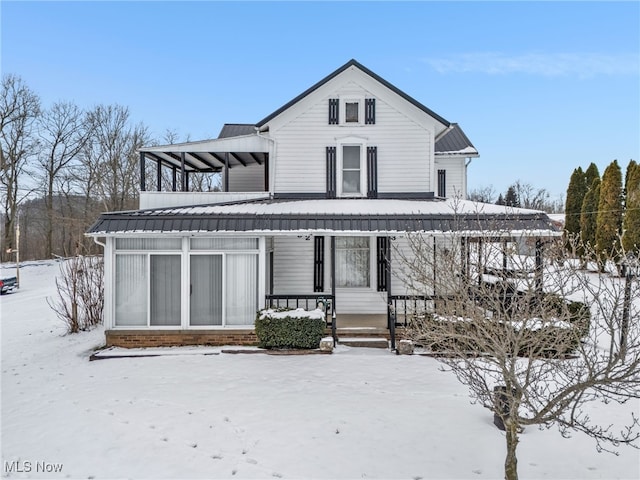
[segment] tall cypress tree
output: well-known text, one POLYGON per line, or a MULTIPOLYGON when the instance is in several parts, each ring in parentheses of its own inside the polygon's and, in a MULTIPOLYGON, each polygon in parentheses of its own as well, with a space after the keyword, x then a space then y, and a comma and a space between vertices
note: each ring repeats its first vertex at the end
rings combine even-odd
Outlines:
POLYGON ((621 232, 622 222, 622 179, 621 170, 616 159, 606 169, 603 175, 601 184, 596 225, 596 250, 598 255, 601 260, 610 259, 616 260, 615 253, 619 244, 618 240, 621 232))
POLYGON ((566 195, 565 214, 565 231, 567 236, 567 240, 570 241, 578 236, 580 232, 580 217, 582 206, 587 190, 586 177, 581 167, 577 167, 571 176, 566 195))
POLYGON ((629 189, 628 183, 629 184, 630 179, 633 174, 633 171, 638 164, 633 160, 630 160, 629 164, 628 164, 625 176, 624 188, 623 195, 623 201, 624 205, 626 205, 627 193, 629 189))
POLYGON ((600 176, 599 171, 597 166, 592 162, 585 171, 585 180, 587 188, 588 190, 593 183, 593 182, 596 178, 600 179, 600 176))
POLYGON ((627 169, 625 180, 626 197, 625 206, 625 211, 623 223, 623 232, 622 243, 625 251, 633 253, 637 256, 640 254, 640 164, 631 161, 627 169))
POLYGON ((582 244, 589 250, 595 249, 596 233, 596 222, 600 191, 600 177, 595 177, 586 194, 582 206, 580 218, 580 231, 582 244))

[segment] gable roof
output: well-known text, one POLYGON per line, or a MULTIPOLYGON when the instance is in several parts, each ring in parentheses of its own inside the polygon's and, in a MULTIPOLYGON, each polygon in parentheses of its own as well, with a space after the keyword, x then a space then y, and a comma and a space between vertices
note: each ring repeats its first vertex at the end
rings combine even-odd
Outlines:
POLYGON ((260 121, 255 126, 261 127, 319 88, 351 67, 355 67, 360 70, 404 99, 446 126, 450 126, 450 122, 437 114, 381 77, 365 67, 354 59, 351 59, 350 61, 309 88, 289 102, 260 121))
POLYGON ((436 155, 451 154, 455 155, 455 154, 467 156, 479 156, 477 149, 473 145, 457 123, 452 123, 448 129, 446 130, 437 138, 434 146, 436 155))
POLYGON ((255 124, 228 124, 224 124, 217 138, 226 138, 247 135, 254 134, 256 128, 255 124))

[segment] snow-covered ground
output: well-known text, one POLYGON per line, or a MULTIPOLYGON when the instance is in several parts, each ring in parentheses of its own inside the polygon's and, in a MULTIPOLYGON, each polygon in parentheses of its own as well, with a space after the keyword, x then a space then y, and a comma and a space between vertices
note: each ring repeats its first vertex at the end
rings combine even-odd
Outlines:
MULTIPOLYGON (((191 354, 138 358, 119 358, 89 362, 90 353, 104 342, 102 330, 68 336, 45 301, 53 294, 58 265, 51 262, 33 262, 21 269, 21 290, 0 298, 2 362, 2 477, 19 478, 305 478, 342 479, 369 478, 400 479, 455 478, 464 479, 503 478, 504 434, 495 428, 490 412, 470 402, 466 389, 450 374, 441 372, 435 359, 418 356, 398 356, 375 349, 341 347, 331 355, 281 356, 234 354, 205 355, 191 354)), ((541 431, 531 426, 523 433, 518 451, 520 478, 587 479, 640 478, 640 452, 622 447, 619 456, 596 452, 594 441, 578 433, 566 440, 554 429, 541 431)), ((593 416, 613 422, 624 419, 630 410, 640 411, 639 402, 622 407, 611 405, 593 406, 593 416)))

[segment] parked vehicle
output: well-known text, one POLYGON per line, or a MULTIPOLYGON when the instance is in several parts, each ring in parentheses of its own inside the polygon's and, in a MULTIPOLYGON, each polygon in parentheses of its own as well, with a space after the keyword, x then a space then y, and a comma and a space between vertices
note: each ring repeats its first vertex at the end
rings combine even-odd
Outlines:
POLYGON ((19 286, 17 279, 17 277, 8 277, 6 278, 0 279, 0 294, 4 294, 10 292, 15 289, 20 287, 19 286))

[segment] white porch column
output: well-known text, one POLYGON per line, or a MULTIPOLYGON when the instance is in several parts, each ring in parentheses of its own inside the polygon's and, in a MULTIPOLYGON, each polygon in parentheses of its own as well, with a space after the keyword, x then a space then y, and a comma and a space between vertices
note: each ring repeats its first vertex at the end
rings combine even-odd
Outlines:
POLYGON ((259 310, 266 307, 265 297, 266 293, 266 284, 267 280, 266 269, 266 236, 261 236, 258 238, 259 242, 258 273, 258 304, 259 310))
POLYGON ((114 274, 115 252, 115 242, 113 237, 106 237, 103 255, 104 276, 103 280, 104 286, 104 294, 103 319, 105 330, 109 330, 112 329, 115 323, 113 317, 115 297, 114 296, 114 274))

